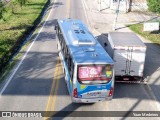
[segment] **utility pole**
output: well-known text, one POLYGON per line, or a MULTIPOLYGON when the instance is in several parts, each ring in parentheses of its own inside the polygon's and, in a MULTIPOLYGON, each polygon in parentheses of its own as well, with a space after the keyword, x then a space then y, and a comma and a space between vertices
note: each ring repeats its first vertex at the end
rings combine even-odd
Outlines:
POLYGON ((129 1, 129 7, 128 12, 131 12, 132 8, 132 2, 134 1, 130 0, 129 1))
POLYGON ((113 30, 115 31, 116 29, 116 25, 119 12, 120 0, 117 1, 117 2, 116 15, 113 26, 113 30))

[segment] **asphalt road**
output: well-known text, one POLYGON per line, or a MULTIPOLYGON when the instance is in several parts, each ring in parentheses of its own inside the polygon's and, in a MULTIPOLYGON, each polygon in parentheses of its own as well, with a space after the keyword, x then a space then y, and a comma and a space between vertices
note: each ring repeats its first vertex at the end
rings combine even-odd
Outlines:
MULTIPOLYGON (((76 104, 72 103, 65 84, 63 72, 59 60, 57 52, 56 43, 56 38, 54 28, 55 21, 59 18, 69 18, 81 19, 89 27, 85 14, 83 6, 82 1, 78 0, 56 0, 54 3, 52 8, 50 7, 51 12, 47 20, 39 34, 36 38, 29 51, 26 50, 27 54, 22 63, 7 86, 3 90, 5 83, 1 88, 3 92, 0 97, 0 111, 70 111, 65 117, 57 118, 53 118, 56 119, 78 120, 85 119, 94 119, 98 120, 105 119, 114 120, 119 119, 123 120, 128 119, 136 119, 134 118, 128 118, 122 117, 112 118, 106 117, 108 118, 98 117, 93 118, 89 117, 87 118, 77 117, 66 117, 73 111, 126 111, 126 115, 128 111, 159 111, 159 103, 155 99, 152 93, 147 85, 141 84, 126 84, 116 83, 115 88, 113 100, 100 102, 93 104, 76 104)), ((158 118, 147 118, 142 117, 138 118, 135 118, 140 120, 145 119, 151 119, 158 120, 158 118)), ((35 120, 36 118, 29 118, 29 120, 31 119, 35 120)), ((12 118, 16 120, 18 118, 12 118)))

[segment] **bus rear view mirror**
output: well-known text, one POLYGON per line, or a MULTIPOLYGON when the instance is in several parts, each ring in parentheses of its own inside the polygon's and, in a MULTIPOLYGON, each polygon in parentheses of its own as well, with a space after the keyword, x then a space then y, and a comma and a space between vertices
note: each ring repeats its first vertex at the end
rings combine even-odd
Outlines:
POLYGON ((57 25, 55 25, 54 30, 58 29, 57 28, 57 25))
POLYGON ((105 47, 109 46, 108 45, 105 41, 104 46, 105 47))

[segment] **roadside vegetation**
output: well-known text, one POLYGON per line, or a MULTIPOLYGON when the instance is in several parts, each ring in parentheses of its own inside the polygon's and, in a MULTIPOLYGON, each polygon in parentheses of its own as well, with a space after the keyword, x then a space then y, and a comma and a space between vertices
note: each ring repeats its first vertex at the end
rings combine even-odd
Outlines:
POLYGON ((160 0, 147 0, 148 8, 151 12, 160 13, 160 0))
MULTIPOLYGON (((154 43, 158 44, 159 46, 160 44, 160 30, 155 32, 144 32, 143 29, 143 24, 137 24, 133 25, 130 25, 129 28, 133 31, 137 33, 147 39, 153 42, 154 43)), ((158 15, 159 14, 160 16, 160 0, 147 0, 148 10, 157 14, 158 15)), ((159 22, 160 24, 160 21, 158 21, 159 22)))
POLYGON ((8 63, 8 62, 12 57, 18 50, 28 35, 40 21, 42 14, 45 8, 49 2, 48 0, 13 0, 8 3, 4 5, 3 3, 0 3, 0 73, 1 75, 4 68, 5 68, 8 63))
POLYGON ((154 43, 158 44, 159 46, 160 44, 160 30, 155 32, 144 32, 143 29, 143 24, 137 24, 129 26, 130 29, 138 34, 151 41, 154 43))

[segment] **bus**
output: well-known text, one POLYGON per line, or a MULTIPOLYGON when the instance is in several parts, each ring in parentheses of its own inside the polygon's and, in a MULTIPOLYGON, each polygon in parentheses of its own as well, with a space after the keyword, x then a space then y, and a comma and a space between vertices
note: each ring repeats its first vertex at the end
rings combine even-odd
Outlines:
POLYGON ((113 96, 114 84, 114 62, 112 59, 89 31, 87 27, 83 24, 81 20, 71 19, 58 19, 55 27, 57 38, 57 47, 61 61, 65 77, 65 81, 67 85, 68 90, 71 97, 72 102, 77 103, 92 103, 105 100, 111 100, 113 96))

